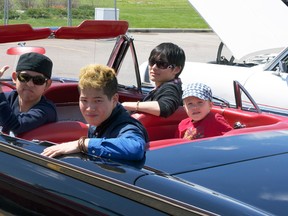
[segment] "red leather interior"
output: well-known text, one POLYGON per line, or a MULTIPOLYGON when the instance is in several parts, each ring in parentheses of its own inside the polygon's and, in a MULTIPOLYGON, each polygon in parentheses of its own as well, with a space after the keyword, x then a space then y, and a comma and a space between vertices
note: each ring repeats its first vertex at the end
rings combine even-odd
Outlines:
MULTIPOLYGON (((240 122, 245 128, 232 131, 226 134, 237 134, 277 128, 281 128, 286 127, 286 124, 279 124, 279 122, 286 121, 286 117, 278 116, 267 113, 257 113, 239 110, 232 108, 223 108, 215 106, 210 110, 214 113, 221 113, 233 128, 236 122, 240 122)), ((136 113, 131 115, 140 121, 145 127, 148 133, 150 141, 175 138, 175 134, 177 130, 179 122, 188 116, 187 115, 183 107, 179 107, 174 114, 167 118, 159 117, 153 115, 142 113, 136 113)), ((69 140, 78 139, 81 135, 86 135, 87 130, 86 125, 82 127, 80 122, 65 121, 67 122, 59 122, 54 125, 46 126, 48 129, 40 127, 37 132, 33 131, 27 133, 24 137, 31 139, 48 140, 58 142, 63 142, 69 140), (79 129, 80 126, 80 130, 76 130, 77 127, 79 129)), ((52 101, 58 106, 65 105, 65 113, 69 111, 69 105, 78 103, 79 99, 78 84, 76 83, 55 83, 45 92, 45 96, 52 101)), ((134 101, 138 100, 141 94, 135 90, 133 92, 119 88, 120 102, 127 101, 134 101)))
POLYGON ((163 139, 175 138, 175 134, 178 127, 178 125, 182 119, 187 118, 187 115, 183 107, 179 107, 174 114, 166 118, 162 117, 155 116, 150 114, 140 113, 135 113, 131 116, 139 120, 145 127, 147 131, 149 136, 149 140, 151 141, 163 139))
POLYGON ((273 124, 267 125, 258 126, 252 127, 242 128, 233 130, 228 132, 223 135, 225 136, 234 135, 248 133, 258 132, 262 131, 277 130, 286 129, 287 131, 288 126, 288 122, 278 122, 273 124))
MULTIPOLYGON (((183 139, 175 139, 175 135, 179 122, 183 119, 188 117, 183 107, 179 107, 177 111, 174 114, 167 118, 159 117, 149 114, 139 113, 132 114, 133 117, 137 119, 146 127, 150 141, 149 149, 159 148, 163 146, 179 144, 188 141, 183 139), (164 139, 171 139, 169 141, 164 139)), ((240 110, 236 110, 227 108, 223 109, 218 107, 213 107, 212 112, 216 113, 217 112, 222 114, 233 127, 235 121, 239 121, 247 126, 245 128, 237 129, 230 131, 224 135, 232 135, 267 130, 288 128, 288 124, 287 119, 283 116, 277 116, 266 113, 261 114, 249 112, 244 112, 240 110)), ((77 121, 58 121, 58 122, 46 124, 38 128, 20 135, 18 137, 29 140, 33 140, 47 141, 59 143, 76 140, 83 136, 87 135, 88 129, 87 125, 85 123, 77 121)))
POLYGON ((74 82, 76 83, 54 83, 46 90, 44 94, 49 100, 53 101, 56 105, 60 104, 71 103, 78 103, 79 101, 78 83, 74 82))
MULTIPOLYGON (((78 84, 77 82, 65 83, 61 83, 53 82, 53 83, 44 93, 45 97, 52 101, 57 105, 63 105, 73 103, 78 103, 79 101, 79 97, 78 84)), ((129 89, 121 88, 121 87, 118 89, 119 99, 120 102, 137 101, 141 100, 143 97, 142 93, 140 92, 136 89, 129 89)))
POLYGON ((50 141, 51 142, 60 143, 70 141, 77 140, 82 136, 87 136, 88 130, 88 129, 87 125, 81 122, 73 121, 58 121, 58 122, 46 124, 36 129, 29 131, 17 136, 23 139, 30 140, 50 141))
MULTIPOLYGON (((241 129, 236 129, 227 133, 227 134, 236 134, 259 131, 264 130, 268 130, 288 127, 287 118, 283 116, 278 116, 267 113, 260 113, 248 112, 240 110, 236 110, 233 108, 223 108, 214 106, 210 112, 222 114, 229 124, 233 127, 236 122, 239 122, 246 127, 241 129)), ((179 107, 177 111, 174 114, 167 118, 160 117, 148 114, 142 113, 136 113, 131 115, 140 121, 145 127, 148 133, 150 141, 175 138, 175 135, 179 122, 188 116, 187 115, 183 107, 179 107)))

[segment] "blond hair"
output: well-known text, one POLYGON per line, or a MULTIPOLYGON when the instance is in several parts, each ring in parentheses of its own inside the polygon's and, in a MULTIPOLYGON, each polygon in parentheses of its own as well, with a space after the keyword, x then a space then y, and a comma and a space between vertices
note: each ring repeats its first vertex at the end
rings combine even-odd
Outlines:
POLYGON ((117 93, 118 85, 116 74, 113 68, 109 67, 105 65, 97 64, 91 64, 81 68, 79 77, 79 81, 78 86, 80 91, 83 89, 89 88, 98 89, 96 90, 102 89, 105 95, 107 95, 110 100, 114 94, 117 93))

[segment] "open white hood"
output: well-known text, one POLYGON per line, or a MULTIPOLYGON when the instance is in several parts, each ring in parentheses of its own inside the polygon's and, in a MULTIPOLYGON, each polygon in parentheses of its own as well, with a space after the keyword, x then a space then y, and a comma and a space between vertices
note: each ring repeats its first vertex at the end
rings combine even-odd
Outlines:
POLYGON ((219 37, 221 40, 231 52, 235 58, 239 60, 253 53, 256 53, 260 51, 278 48, 283 48, 288 46, 288 30, 287 26, 288 16, 288 7, 280 0, 188 0, 191 4, 205 20, 208 24, 219 37))

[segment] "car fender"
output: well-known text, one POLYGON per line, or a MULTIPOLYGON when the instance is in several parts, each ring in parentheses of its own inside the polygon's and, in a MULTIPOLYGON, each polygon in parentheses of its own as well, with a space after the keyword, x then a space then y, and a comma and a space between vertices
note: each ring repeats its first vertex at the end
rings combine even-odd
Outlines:
POLYGON ((254 73, 247 81, 244 85, 246 89, 251 95, 259 106, 265 108, 272 110, 278 110, 287 114, 288 114, 288 100, 287 102, 288 94, 287 88, 288 82, 288 74, 283 72, 267 71, 260 72, 254 73))

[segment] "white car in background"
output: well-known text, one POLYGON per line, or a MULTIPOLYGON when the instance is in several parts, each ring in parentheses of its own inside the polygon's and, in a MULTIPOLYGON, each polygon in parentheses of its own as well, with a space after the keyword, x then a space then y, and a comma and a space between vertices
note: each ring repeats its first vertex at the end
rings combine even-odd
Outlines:
MULTIPOLYGON (((288 7, 280 0, 188 0, 191 4, 205 20, 222 41, 219 47, 216 62, 212 63, 186 62, 180 77, 185 88, 185 84, 193 82, 201 82, 205 83, 211 87, 214 95, 228 99, 230 101, 234 101, 232 81, 235 80, 239 81, 248 91, 262 110, 265 111, 288 115, 288 71, 287 67, 288 61, 288 32, 286 22, 288 19, 288 7), (231 52, 232 56, 229 60, 222 55, 222 49, 224 45, 231 52)), ((152 86, 154 82, 150 82, 147 61, 140 66, 141 79, 144 84, 152 86)))

